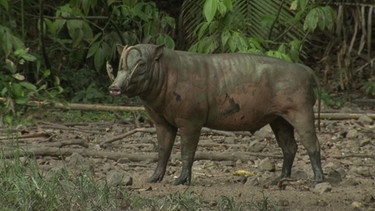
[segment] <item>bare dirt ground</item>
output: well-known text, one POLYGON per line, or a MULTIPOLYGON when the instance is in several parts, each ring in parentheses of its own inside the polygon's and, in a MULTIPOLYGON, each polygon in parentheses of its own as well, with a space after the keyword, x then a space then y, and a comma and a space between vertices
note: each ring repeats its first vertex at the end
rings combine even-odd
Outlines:
MULTIPOLYGON (((304 148, 300 144, 294 164, 291 180, 284 181, 281 188, 270 184, 280 173, 282 164, 281 151, 276 142, 270 128, 266 127, 252 135, 245 133, 236 133, 205 130, 202 134, 197 153, 197 159, 194 164, 192 183, 191 187, 171 185, 173 181, 179 174, 181 170, 179 136, 176 141, 164 180, 156 184, 146 183, 147 178, 152 174, 156 165, 156 134, 149 130, 131 133, 127 136, 111 143, 102 144, 114 137, 124 134, 135 129, 135 125, 110 122, 82 123, 64 123, 57 121, 40 122, 37 127, 30 127, 24 128, 19 140, 23 144, 27 143, 27 149, 35 152, 40 168, 49 171, 60 166, 69 166, 77 156, 86 161, 92 166, 94 176, 99 180, 108 180, 110 184, 117 185, 122 182, 113 181, 113 175, 117 173, 132 178, 132 182, 128 181, 126 188, 142 197, 150 198, 163 196, 168 194, 190 192, 198 195, 208 207, 223 196, 231 198, 238 203, 261 199, 267 196, 280 210, 375 210, 375 126, 374 121, 364 116, 359 119, 343 120, 321 120, 322 129, 318 134, 321 146, 323 168, 327 182, 314 188, 310 186, 313 176, 309 159, 304 148), (21 138, 32 134, 36 137, 21 138), (238 170, 245 170, 241 174, 238 170)), ((153 128, 146 123, 140 126, 146 128, 153 128)))

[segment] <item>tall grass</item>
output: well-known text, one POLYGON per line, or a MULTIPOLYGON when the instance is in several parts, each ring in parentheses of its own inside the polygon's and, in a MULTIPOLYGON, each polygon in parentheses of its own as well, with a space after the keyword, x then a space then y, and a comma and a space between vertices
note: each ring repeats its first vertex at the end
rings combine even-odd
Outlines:
POLYGON ((0 154, 0 209, 3 210, 122 210, 121 201, 130 197, 129 192, 123 188, 112 188, 104 181, 97 181, 84 171, 77 175, 72 174, 64 168, 56 171, 44 172, 40 170, 34 158, 23 158, 19 156, 19 149, 14 151, 15 157, 11 159, 6 159, 0 154))
POLYGON ((263 198, 259 200, 252 200, 248 202, 238 202, 232 197, 224 196, 215 201, 204 201, 203 197, 195 193, 191 188, 187 188, 184 192, 176 192, 152 198, 142 198, 137 191, 133 191, 123 186, 110 186, 106 180, 99 180, 95 178, 90 170, 83 168, 77 173, 77 169, 73 172, 64 167, 47 170, 43 170, 38 167, 37 161, 33 156, 23 157, 22 149, 16 144, 13 146, 2 146, 2 150, 6 149, 8 150, 13 149, 14 154, 10 160, 4 157, 5 152, 0 150, 0 211, 7 210, 42 210, 46 211, 53 210, 169 210, 258 210, 278 210, 274 203, 263 194, 263 198))

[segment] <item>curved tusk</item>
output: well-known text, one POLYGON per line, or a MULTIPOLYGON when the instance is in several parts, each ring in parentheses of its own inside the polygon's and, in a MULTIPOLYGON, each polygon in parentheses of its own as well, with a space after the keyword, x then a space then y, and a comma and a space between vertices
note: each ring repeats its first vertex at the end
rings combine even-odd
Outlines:
POLYGON ((122 50, 121 55, 119 60, 119 64, 118 68, 120 69, 122 67, 122 63, 124 63, 124 57, 123 56, 126 51, 128 47, 128 45, 124 46, 124 48, 122 50))

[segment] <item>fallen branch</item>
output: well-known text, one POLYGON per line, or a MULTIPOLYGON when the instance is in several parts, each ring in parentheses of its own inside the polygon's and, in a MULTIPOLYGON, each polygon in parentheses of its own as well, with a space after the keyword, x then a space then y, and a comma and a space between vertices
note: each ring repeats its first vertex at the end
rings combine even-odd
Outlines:
MULTIPOLYGON (((69 103, 65 104, 59 103, 54 103, 42 101, 30 101, 25 105, 30 106, 45 108, 51 108, 66 109, 77 110, 100 111, 98 110, 105 111, 145 111, 144 107, 140 106, 137 107, 127 106, 101 105, 102 104, 85 104, 69 103)), ((375 120, 375 113, 365 113, 361 112, 357 113, 331 113, 321 112, 321 118, 324 119, 336 120, 349 119, 357 119, 362 115, 366 115, 375 120)), ((0 102, 6 102, 6 98, 0 98, 0 102)), ((317 113, 315 113, 315 117, 318 117, 317 113)))
MULTIPOLYGON (((337 120, 352 119, 358 119, 360 116, 365 115, 366 115, 371 118, 375 120, 375 113, 321 113, 320 116, 321 119, 337 120)), ((317 118, 317 114, 315 114, 316 119, 317 118)))
MULTIPOLYGON (((109 144, 122 139, 131 135, 137 132, 154 133, 156 133, 156 129, 154 128, 136 128, 132 130, 125 133, 108 139, 100 143, 100 147, 105 148, 109 144)), ((232 132, 217 130, 206 128, 202 128, 202 132, 208 133, 212 133, 216 134, 230 137, 234 137, 236 136, 236 132, 232 132)), ((250 135, 252 134, 248 133, 240 132, 241 135, 250 135)))
MULTIPOLYGON (((131 162, 139 162, 144 161, 157 162, 157 153, 134 153, 132 154, 119 152, 101 151, 97 151, 86 149, 82 149, 50 147, 33 147, 26 150, 22 150, 16 153, 13 151, 4 151, 2 157, 5 158, 13 158, 17 155, 18 156, 48 156, 65 157, 69 156, 74 153, 77 153, 85 157, 102 158, 106 158, 112 160, 118 161, 120 159, 125 159, 131 162)), ((201 160, 224 161, 238 161, 236 160, 247 161, 252 160, 256 157, 263 157, 282 158, 282 155, 261 153, 243 152, 235 152, 231 153, 227 152, 222 152, 218 153, 212 152, 196 152, 195 160, 201 160)), ((172 159, 180 160, 181 156, 180 152, 172 155, 172 159)))
POLYGON ((136 128, 132 130, 123 134, 113 137, 104 141, 100 143, 100 147, 105 148, 106 148, 107 145, 116 141, 120 140, 137 132, 141 132, 154 133, 156 132, 156 129, 154 128, 136 128))
POLYGON ((74 131, 88 133, 92 134, 94 130, 90 129, 91 130, 79 128, 73 127, 71 127, 72 125, 70 127, 65 125, 59 124, 48 122, 43 122, 42 121, 43 125, 39 125, 43 128, 49 128, 57 130, 63 130, 74 131))
POLYGON ((371 154, 349 154, 345 155, 335 155, 329 156, 336 159, 353 158, 351 157, 364 158, 370 158, 375 159, 375 155, 373 154, 369 155, 371 154))
POLYGON ((43 143, 43 146, 46 147, 56 147, 60 148, 60 147, 76 145, 81 146, 88 149, 89 145, 86 141, 78 139, 79 140, 71 140, 63 141, 51 142, 43 143))
POLYGON ((31 139, 40 138, 44 138, 48 140, 50 140, 54 135, 51 134, 47 132, 43 131, 42 132, 30 133, 31 134, 20 135, 16 135, 0 137, 0 140, 4 140, 15 139, 19 140, 24 139, 31 139))
MULTIPOLYGON (((24 105, 28 106, 44 108, 55 108, 62 109, 77 110, 81 110, 100 111, 98 110, 105 111, 144 111, 144 108, 142 107, 119 106, 110 105, 92 104, 87 104, 69 103, 65 104, 56 102, 36 101, 30 101, 24 105)), ((6 98, 0 98, 0 103, 6 102, 6 98)))

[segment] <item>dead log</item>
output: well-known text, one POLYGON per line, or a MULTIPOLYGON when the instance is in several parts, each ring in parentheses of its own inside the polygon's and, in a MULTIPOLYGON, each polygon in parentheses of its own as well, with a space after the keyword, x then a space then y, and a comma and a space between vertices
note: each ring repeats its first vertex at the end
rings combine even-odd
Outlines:
MULTIPOLYGON (((70 109, 68 110, 78 110, 99 111, 127 111, 125 112, 132 111, 144 111, 144 107, 121 106, 108 105, 96 104, 87 104, 71 103, 67 103, 65 104, 57 102, 37 101, 30 101, 24 105, 28 106, 37 107, 46 109, 47 108, 70 109)), ((0 103, 6 102, 6 98, 0 98, 0 103)))
POLYGON ((100 143, 100 147, 104 148, 109 144, 122 139, 133 134, 137 132, 141 132, 154 133, 156 132, 156 129, 154 128, 136 128, 132 130, 127 132, 124 134, 119 135, 106 140, 100 143))
MULTIPOLYGON (((371 118, 375 120, 375 113, 321 113, 320 116, 321 119, 334 120, 354 119, 358 119, 360 116, 365 115, 366 115, 371 118)), ((316 113, 315 115, 316 119, 318 116, 316 113)))
POLYGON ((370 158, 375 159, 375 155, 373 154, 369 155, 371 154, 349 154, 345 155, 335 155, 329 156, 336 159, 354 158, 370 158))
POLYGON ((53 138, 54 135, 49 133, 45 131, 43 131, 39 132, 33 133, 21 135, 4 136, 0 136, 0 141, 3 140, 17 139, 18 140, 30 140, 39 139, 41 138, 46 140, 47 141, 48 141, 53 138))
MULTIPOLYGON (((43 108, 54 108, 63 109, 80 110, 97 111, 101 110, 102 111, 126 111, 124 112, 133 111, 144 111, 144 107, 140 106, 136 107, 128 106, 116 106, 112 105, 92 104, 65 103, 65 104, 56 102, 52 103, 53 102, 39 101, 30 101, 25 105, 43 108)), ((350 119, 358 119, 362 115, 366 115, 375 120, 375 113, 369 113, 371 112, 365 113, 362 112, 358 113, 333 113, 321 112, 321 119, 337 120, 350 119)), ((6 98, 0 98, 0 103, 6 102, 6 98)), ((316 119, 318 117, 317 112, 315 115, 316 119)))
MULTIPOLYGON (((16 156, 28 157, 33 156, 46 156, 65 157, 69 156, 74 153, 77 153, 85 157, 104 158, 117 161, 120 159, 124 159, 130 162, 142 162, 140 161, 157 162, 157 153, 131 153, 133 154, 118 152, 102 151, 98 151, 86 149, 63 148, 53 147, 32 147, 27 149, 21 150, 17 152, 13 151, 3 151, 2 158, 13 158, 16 156)), ((224 161, 238 161, 236 160, 247 161, 252 160, 256 157, 263 157, 282 158, 282 155, 276 154, 257 153, 249 152, 222 152, 218 153, 214 152, 196 152, 195 160, 201 160, 224 161)), ((178 153, 172 154, 172 159, 180 160, 182 154, 178 153)))

